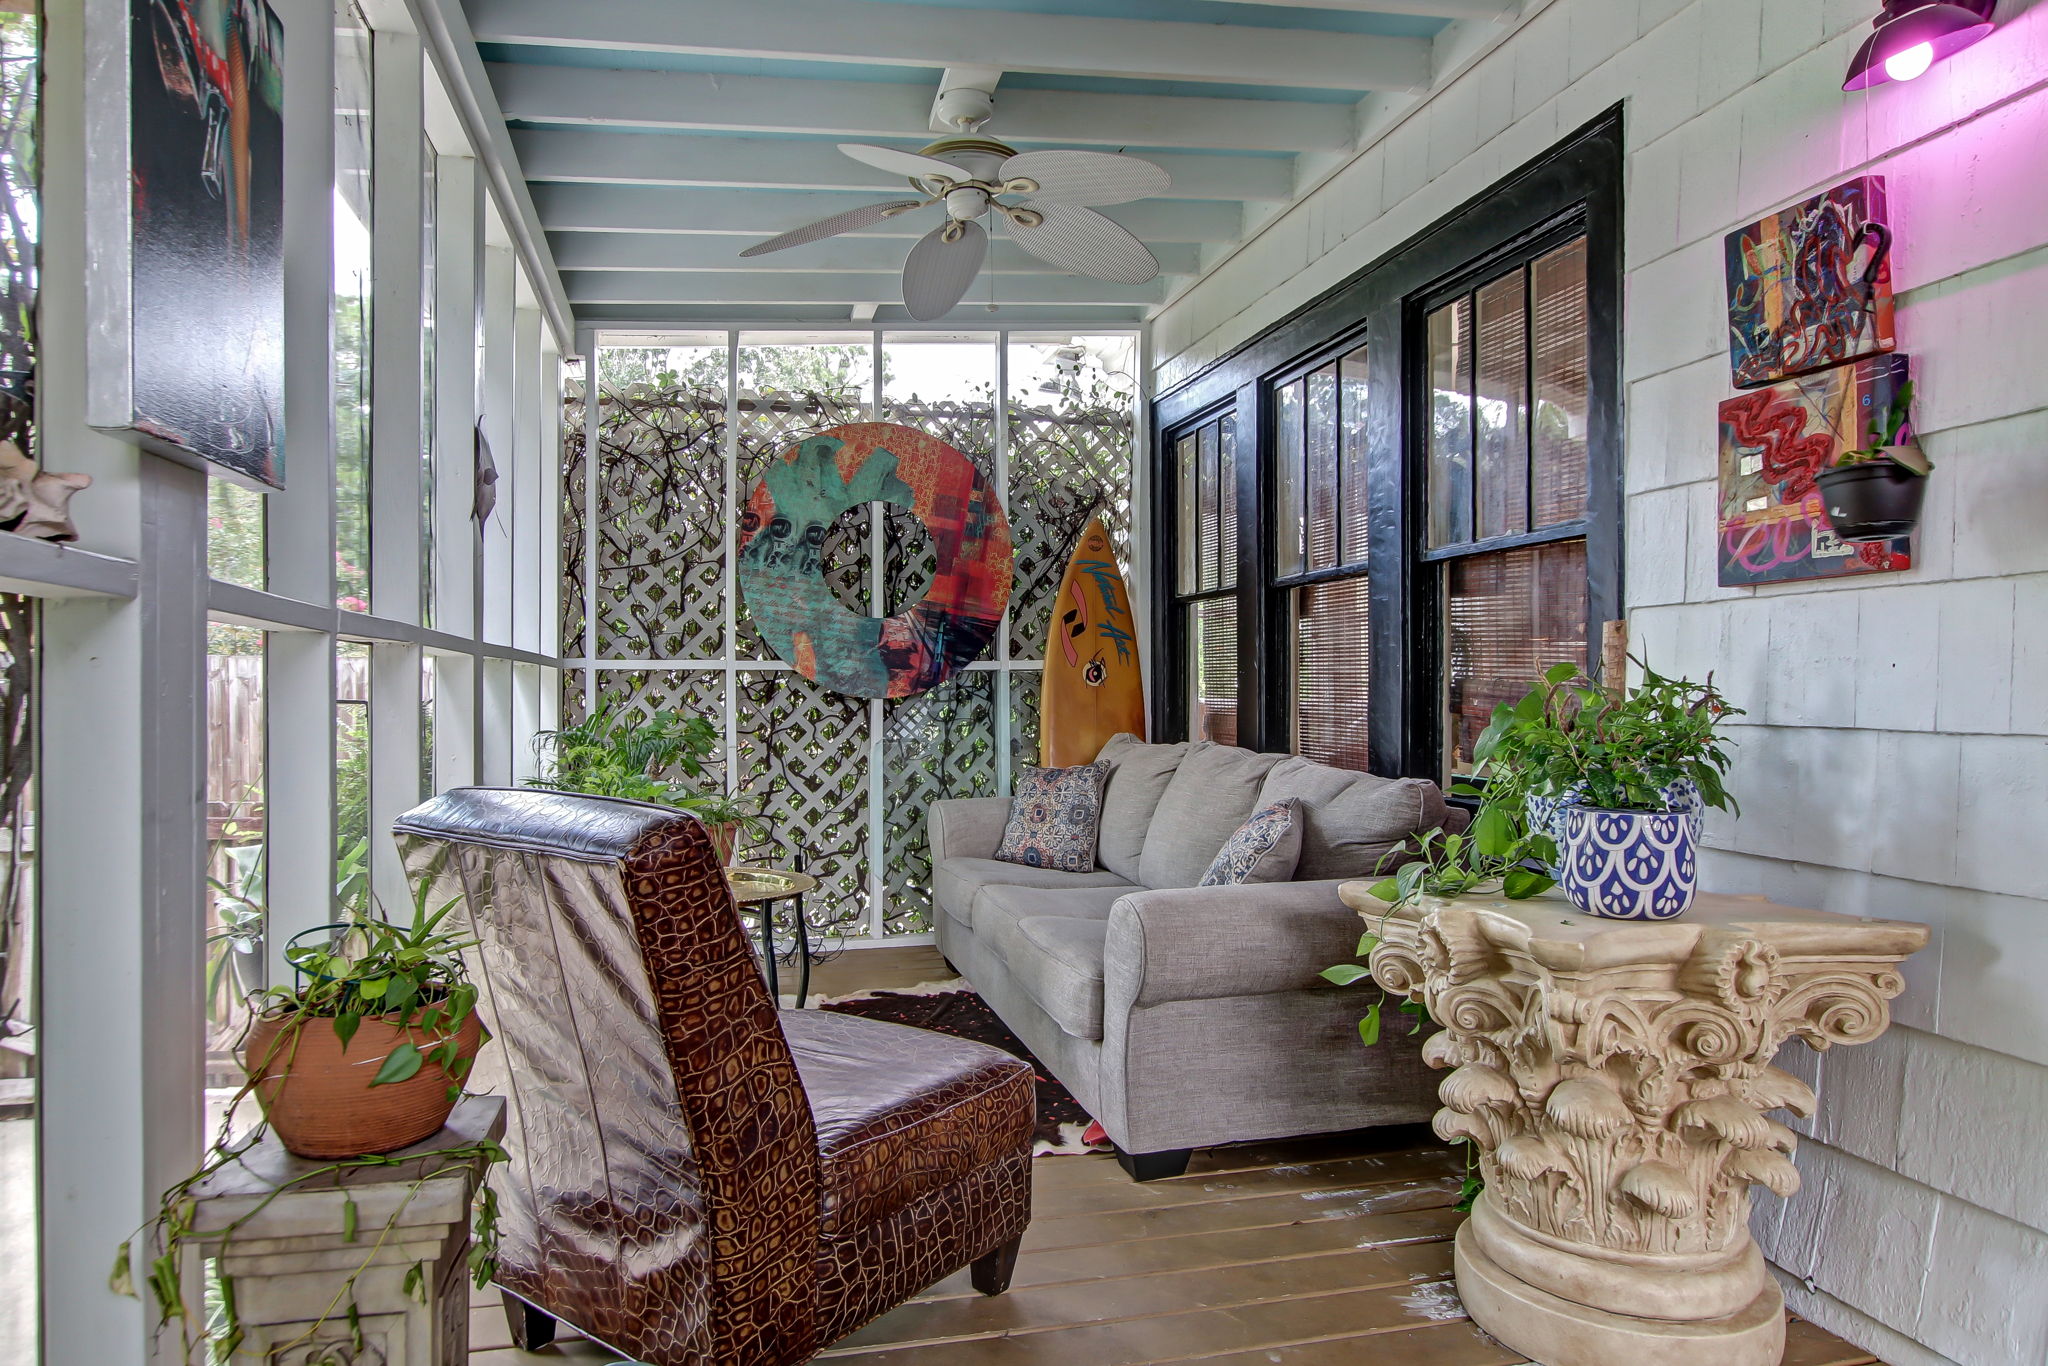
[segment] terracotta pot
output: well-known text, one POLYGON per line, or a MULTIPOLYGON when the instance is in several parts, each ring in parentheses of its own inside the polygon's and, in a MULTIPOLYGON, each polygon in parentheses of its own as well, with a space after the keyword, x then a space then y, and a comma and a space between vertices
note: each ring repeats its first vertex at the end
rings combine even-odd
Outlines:
MULTIPOLYGON (((253 1078, 261 1068, 254 1090, 269 1122, 288 1151, 305 1158, 331 1159, 387 1153, 427 1139, 445 1125, 454 1103, 450 1093, 457 1081, 436 1060, 428 1059, 411 1079, 379 1086, 370 1085, 390 1053, 403 1042, 411 1042, 425 1054, 446 1038, 415 1023, 402 1030, 394 1017, 364 1017, 345 1052, 329 1018, 308 1018, 296 1024, 275 1015, 259 1018, 251 1028, 243 1059, 253 1078)), ((457 1031, 464 1076, 482 1043, 481 1021, 473 1009, 457 1031)))
POLYGON ((737 841, 740 829, 737 822, 702 822, 703 827, 710 839, 722 866, 731 866, 734 860, 737 841))
POLYGON ((1837 535, 1848 541, 1888 540, 1909 534, 1918 524, 1928 478, 1889 458, 1827 469, 1815 476, 1827 515, 1837 535))

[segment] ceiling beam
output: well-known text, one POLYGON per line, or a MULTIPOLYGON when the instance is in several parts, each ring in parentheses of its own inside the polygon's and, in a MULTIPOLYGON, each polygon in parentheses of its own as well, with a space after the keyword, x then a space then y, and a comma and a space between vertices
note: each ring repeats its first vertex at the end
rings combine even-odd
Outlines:
POLYGON ((811 0, 588 0, 578 5, 552 0, 473 0, 468 11, 478 41, 603 50, 918 66, 938 69, 998 62, 1009 71, 1367 91, 1423 92, 1431 80, 1431 44, 1419 38, 967 9, 937 11, 925 5, 866 0, 859 5, 818 4, 811 0))
MULTIPOLYGON (((901 298, 900 282, 885 275, 823 272, 758 272, 742 270, 724 274, 673 272, 583 271, 563 273, 571 301, 584 313, 596 306, 667 304, 771 305, 786 304, 851 307, 862 303, 899 303, 901 298)), ((1087 306, 1127 306, 1161 302, 1166 295, 1163 279, 1140 285, 1117 285, 1071 275, 999 276, 994 291, 997 303, 1087 306)), ((982 312, 989 295, 990 277, 978 277, 962 310, 982 312)))
POLYGON ((996 314, 963 305, 953 318, 933 325, 912 322, 901 304, 874 301, 853 306, 756 305, 740 311, 713 305, 597 305, 579 312, 578 321, 586 326, 618 333, 655 335, 702 329, 748 328, 778 323, 795 323, 822 334, 852 329, 853 324, 886 326, 892 334, 885 343, 922 332, 973 333, 977 328, 1004 325, 1034 324, 1070 334, 1080 327, 1119 327, 1140 324, 1151 310, 1142 304, 1091 307, 1081 316, 1068 306, 1003 303, 996 314), (873 317, 854 317, 854 309, 875 308, 873 317))
MULTIPOLYGON (((519 164, 528 181, 744 188, 867 191, 884 197, 910 194, 909 183, 852 160, 827 141, 674 134, 641 134, 587 130, 521 130, 512 135, 519 164)), ((1294 192, 1293 158, 1169 154, 1150 157, 1173 177, 1173 188, 1154 198, 1287 201, 1294 192)))
POLYGON ((1398 14, 1459 19, 1505 22, 1519 12, 1520 0, 1230 0, 1236 3, 1253 3, 1286 7, 1362 13, 1398 14))
MULTIPOLYGON (((672 235, 729 235, 759 240, 886 196, 870 193, 711 190, 609 185, 539 184, 530 187, 541 224, 551 233, 597 232, 672 235)), ((1235 243, 1243 233, 1243 206, 1233 202, 1147 200, 1100 210, 1148 243, 1235 243)), ((930 229, 913 215, 900 215, 862 231, 861 237, 907 239, 921 236, 930 229)))
MULTIPOLYGON (((680 130, 811 134, 869 138, 901 138, 923 128, 932 93, 925 85, 627 70, 594 74, 587 68, 528 63, 496 63, 487 68, 506 117, 533 122, 680 130)), ((1347 105, 1217 98, 1010 89, 999 92, 991 133, 1014 143, 1279 151, 1340 151, 1352 146, 1355 112, 1347 105)))
MULTIPOLYGON (((738 270, 900 274, 908 248, 905 240, 851 234, 741 262, 738 253, 748 242, 738 236, 568 233, 550 238, 556 264, 561 270, 615 270, 697 272, 730 272, 738 270)), ((1056 274, 1063 273, 999 236, 991 245, 989 261, 1000 274, 1056 274)), ((1190 243, 1159 244, 1151 247, 1165 274, 1192 275, 1199 269, 1197 245, 1190 243)), ((937 209, 920 216, 927 231, 941 221, 937 209)))

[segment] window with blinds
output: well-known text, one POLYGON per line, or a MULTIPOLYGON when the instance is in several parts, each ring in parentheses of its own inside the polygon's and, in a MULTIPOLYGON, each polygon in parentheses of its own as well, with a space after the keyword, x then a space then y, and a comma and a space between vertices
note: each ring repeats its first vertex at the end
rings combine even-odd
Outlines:
POLYGON ((1182 615, 1182 636, 1186 653, 1187 702, 1190 737, 1235 745, 1239 736, 1238 575, 1237 429, 1234 415, 1225 414, 1178 435, 1173 445, 1178 481, 1178 553, 1175 608, 1182 615))
POLYGON ((1367 347, 1359 346, 1276 386, 1274 393, 1275 586, 1285 593, 1292 627, 1289 671, 1292 748, 1311 757, 1362 770, 1369 767, 1367 732, 1367 582, 1368 492, 1366 471, 1367 347))
POLYGON ((1497 704, 1519 698, 1540 672, 1559 661, 1587 662, 1590 613, 1587 562, 1589 344, 1586 238, 1581 234, 1437 303, 1428 311, 1427 560, 1435 563, 1441 606, 1443 768, 1447 777, 1472 771, 1471 747, 1497 704))

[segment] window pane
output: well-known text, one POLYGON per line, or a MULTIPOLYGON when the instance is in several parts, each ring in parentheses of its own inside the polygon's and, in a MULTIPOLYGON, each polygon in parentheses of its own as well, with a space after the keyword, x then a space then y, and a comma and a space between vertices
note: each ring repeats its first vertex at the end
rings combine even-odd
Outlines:
POLYGON ((1368 409, 1367 348, 1362 346, 1343 357, 1339 364, 1340 437, 1342 529, 1341 564, 1363 563, 1368 553, 1369 498, 1367 429, 1368 409))
POLYGON ((422 137, 421 234, 421 419, 421 545, 422 623, 431 628, 434 623, 435 583, 434 578, 434 452, 436 415, 435 324, 437 257, 437 154, 431 141, 422 137))
POLYGON ((1216 589, 1220 582, 1220 480, 1217 425, 1204 425, 1197 433, 1197 459, 1199 470, 1197 555, 1198 585, 1203 591, 1216 589))
MULTIPOLYGON (((0 1362, 41 1362, 38 1345, 39 1225, 37 1206, 37 1117, 40 1084, 33 1049, 48 1055, 51 1040, 39 1038, 35 964, 37 931, 36 848, 36 601, 13 594, 0 594, 0 875, 0 1038, 8 1042, 0 1057, 0 1203, 0 1341, 0 1362)), ((0 15, 0 54, 19 59, 24 40, 32 53, 34 20, 0 15)), ((0 74, 0 98, 19 110, 19 73, 11 68, 0 74)), ((25 61, 29 93, 34 89, 33 62, 25 61)))
POLYGON ((1305 457, 1303 425, 1307 382, 1298 380, 1275 391, 1274 466, 1276 571, 1282 577, 1302 572, 1306 562, 1304 464, 1305 457))
POLYGON ((266 586, 265 538, 265 496, 219 478, 208 479, 208 573, 212 578, 246 587, 261 589, 266 586))
POLYGON ((1520 269, 1485 286, 1477 294, 1478 321, 1476 419, 1477 472, 1476 477, 1477 537, 1482 539, 1526 530, 1528 465, 1527 414, 1528 365, 1525 272, 1520 269))
POLYGON ((1309 507, 1307 515, 1308 569, 1333 568, 1337 562, 1338 528, 1337 524, 1338 430, 1337 367, 1331 364, 1307 376, 1306 458, 1309 507))
MULTIPOLYGON (((215 625, 208 627, 206 719, 206 840, 207 916, 204 990, 207 1016, 205 1139, 216 1138, 228 1104, 245 1078, 234 1051, 248 1024, 248 997, 265 986, 267 907, 265 870, 266 636, 249 628, 215 625)), ((236 1117, 238 1132, 252 1126, 260 1116, 247 1104, 236 1117)))
POLYGON ((1293 748, 1302 755, 1338 766, 1364 771, 1369 769, 1369 681, 1368 580, 1362 576, 1302 587, 1294 594, 1294 701, 1293 748))
POLYGON ((1189 605, 1189 677, 1191 681, 1189 733, 1192 738, 1236 745, 1238 738, 1238 651, 1237 606, 1235 598, 1222 598, 1189 605))
POLYGON ((1589 610, 1586 549, 1583 539, 1485 554, 1452 561, 1446 567, 1446 766, 1449 774, 1470 773, 1472 747, 1498 704, 1518 701, 1546 668, 1563 661, 1586 663, 1589 610))
POLYGON ((369 700, 370 646, 359 642, 342 641, 336 646, 335 805, 337 878, 336 900, 340 909, 368 910, 369 764, 370 735, 369 700))
POLYGON ((336 497, 336 603, 344 609, 368 612, 370 603, 369 507, 372 163, 371 158, 371 34, 354 4, 344 0, 335 9, 335 177, 333 215, 334 294, 332 318, 336 497))
POLYGON ((1532 521, 1539 527, 1583 518, 1587 509, 1588 377, 1589 373, 1585 238, 1578 238, 1535 262, 1532 271, 1533 294, 1534 452, 1532 475, 1532 521))
POLYGON ((1218 423, 1220 522, 1220 547, 1219 586, 1228 588, 1236 586, 1239 545, 1238 490, 1236 424, 1234 415, 1226 415, 1218 423))
POLYGON ((1176 456, 1178 472, 1178 540, 1179 562, 1178 587, 1181 593, 1199 592, 1201 574, 1199 505, 1201 477, 1198 432, 1189 432, 1176 442, 1176 456))
POLYGON ((1438 547, 1470 540, 1472 532, 1471 484, 1472 436, 1472 303, 1468 296, 1431 313, 1428 325, 1432 414, 1429 448, 1429 546, 1438 547))

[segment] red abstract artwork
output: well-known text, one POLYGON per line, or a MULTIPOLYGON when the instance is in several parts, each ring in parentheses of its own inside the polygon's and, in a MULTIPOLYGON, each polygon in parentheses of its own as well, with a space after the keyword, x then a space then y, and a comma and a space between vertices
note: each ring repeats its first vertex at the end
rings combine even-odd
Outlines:
POLYGON ((1833 535, 1814 477, 1846 449, 1861 445, 1874 417, 1888 411, 1897 388, 1907 380, 1908 358, 1891 355, 1754 390, 1722 403, 1719 410, 1720 450, 1718 581, 1724 588, 1910 568, 1910 537, 1886 542, 1852 543, 1833 535))

